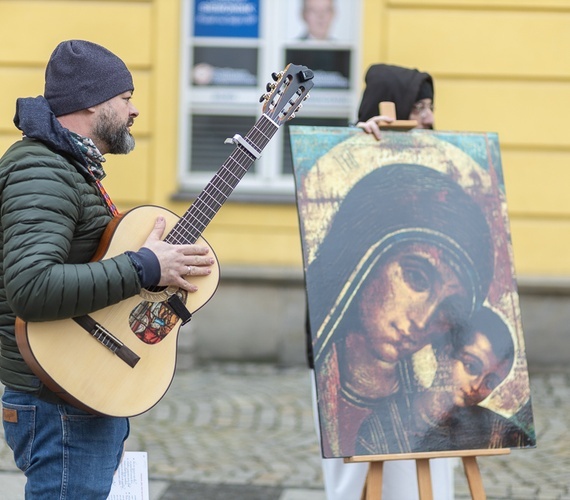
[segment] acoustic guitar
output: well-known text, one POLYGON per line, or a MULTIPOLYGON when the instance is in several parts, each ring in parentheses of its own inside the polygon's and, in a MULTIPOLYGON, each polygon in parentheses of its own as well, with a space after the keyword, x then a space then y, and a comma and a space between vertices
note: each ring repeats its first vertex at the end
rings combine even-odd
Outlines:
MULTIPOLYGON (((62 320, 42 322, 25 322, 18 318, 16 322, 16 340, 26 362, 44 384, 66 401, 93 414, 113 416, 134 416, 148 411, 165 395, 174 376, 179 328, 214 295, 219 281, 219 266, 217 260, 210 275, 190 278, 200 289, 190 295, 184 290, 171 287, 165 288, 143 289, 140 294, 87 315, 62 320)), ((140 206, 113 219, 106 229, 93 260, 101 260, 118 255, 128 250, 139 250, 152 229, 157 216, 165 216, 168 233, 164 240, 172 244, 200 244, 209 246, 202 236, 204 230, 282 124, 294 117, 313 86, 313 72, 305 66, 289 64, 281 73, 272 73, 273 81, 267 84, 267 91, 261 98, 264 112, 244 138, 238 134, 225 142, 236 145, 232 152, 182 218, 159 206, 140 206)))

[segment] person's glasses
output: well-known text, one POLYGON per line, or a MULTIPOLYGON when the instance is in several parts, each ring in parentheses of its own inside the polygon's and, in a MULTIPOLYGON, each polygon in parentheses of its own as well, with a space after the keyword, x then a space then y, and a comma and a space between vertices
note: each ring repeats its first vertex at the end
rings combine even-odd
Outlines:
POLYGON ((434 110, 434 106, 433 103, 423 102, 419 102, 415 103, 412 107, 411 113, 416 114, 421 116, 425 114, 428 110, 432 112, 433 114, 434 110))

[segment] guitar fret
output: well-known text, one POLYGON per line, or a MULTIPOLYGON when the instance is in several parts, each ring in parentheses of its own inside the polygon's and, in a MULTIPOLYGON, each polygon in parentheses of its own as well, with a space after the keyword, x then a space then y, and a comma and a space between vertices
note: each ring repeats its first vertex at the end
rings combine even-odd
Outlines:
MULTIPOLYGON (((217 187, 218 191, 224 194, 230 194, 241 179, 242 178, 231 171, 227 170, 222 173, 216 174, 216 179, 220 180, 223 183, 218 185, 211 183, 210 185, 217 187)), ((209 194, 206 191, 205 195, 209 194)))
MULTIPOLYGON (((185 221, 184 225, 180 224, 183 231, 176 231, 183 237, 184 233, 189 231, 190 227, 194 232, 190 231, 192 235, 198 237, 203 230, 205 226, 211 219, 207 219, 206 223, 201 222, 199 217, 195 217, 193 222, 185 221)), ((183 238, 180 242, 184 242, 183 238)))
MULTIPOLYGON (((210 193, 206 196, 204 198, 208 198, 212 201, 217 205, 217 209, 215 211, 213 208, 212 211, 214 212, 221 207, 223 203, 227 197, 225 193, 214 184, 212 184, 212 186, 220 196, 219 198, 210 193)), ((224 182, 224 185, 228 186, 228 184, 224 182)), ((208 206, 210 206, 209 203, 208 206)))
POLYGON ((238 145, 236 149, 233 153, 223 165, 222 168, 226 167, 233 162, 235 162, 244 175, 247 169, 253 162, 249 152, 240 145, 238 145), (245 161, 238 161, 242 159, 245 161), (246 164, 245 166, 242 164, 246 164))
MULTIPOLYGON (((216 180, 211 183, 212 188, 220 195, 222 199, 227 196, 228 192, 231 192, 233 186, 228 182, 220 175, 216 175, 216 180)), ((208 196, 215 197, 211 193, 207 193, 209 194, 204 196, 208 196)))
MULTIPOLYGON (((220 170, 214 176, 209 185, 215 184, 217 180, 221 180, 227 186, 230 191, 235 187, 235 184, 239 181, 241 177, 239 170, 235 165, 236 162, 228 160, 220 170)), ((206 189, 204 194, 208 194, 208 189, 206 189)), ((241 168, 240 164, 237 166, 241 168)))
MULTIPOLYGON (((209 209, 210 213, 215 213, 222 206, 225 196, 219 199, 210 194, 206 195, 201 201, 201 203, 197 203, 197 209, 200 209, 200 204, 204 207, 209 209), (216 208, 212 208, 212 205, 216 205, 216 208), (207 200, 213 203, 208 203, 206 200, 207 200)), ((219 194, 221 191, 216 188, 219 194)), ((205 209, 201 212, 205 213, 205 209)))
MULTIPOLYGON (((211 217, 209 217, 206 213, 201 211, 200 207, 196 207, 196 211, 197 209, 201 215, 205 218, 206 222, 207 223, 202 223, 202 230, 204 229, 207 224, 211 221, 211 217)), ((197 229, 198 225, 193 222, 191 223, 187 221, 190 226, 197 229)), ((202 219, 200 216, 196 216, 194 220, 201 223, 202 219)))
POLYGON ((198 229, 193 228, 189 229, 184 227, 184 231, 177 230, 173 230, 172 236, 178 236, 178 238, 170 239, 169 238, 168 242, 174 244, 183 244, 189 242, 195 242, 200 237, 201 233, 198 229))
MULTIPOLYGON (((213 209, 211 205, 206 202, 205 197, 195 202, 195 210, 202 214, 208 218, 211 218, 212 214, 216 212, 217 211, 213 209)), ((221 203, 218 202, 217 204, 218 206, 218 210, 221 206, 221 203)), ((195 214, 195 215, 199 218, 199 214, 195 214)), ((211 201, 217 201, 213 199, 212 199, 211 201)))
MULTIPOLYGON (((257 130, 260 132, 261 138, 262 136, 265 140, 265 145, 264 143, 263 148, 267 143, 268 145, 270 138, 271 140, 272 135, 265 134, 264 131, 258 128, 257 130)), ((258 142, 260 142, 259 140, 258 142)))
MULTIPOLYGON (((219 195, 217 196, 212 192, 205 193, 203 197, 195 202, 196 207, 197 209, 204 208, 204 206, 209 209, 211 213, 215 214, 219 208, 220 208, 227 197, 227 194, 215 184, 211 184, 211 188, 219 195), (216 208, 212 208, 212 204, 216 204, 216 208)), ((220 179, 220 180, 224 184, 221 186, 223 189, 223 185, 229 186, 227 183, 220 179)), ((204 210, 201 211, 205 212, 204 210)))

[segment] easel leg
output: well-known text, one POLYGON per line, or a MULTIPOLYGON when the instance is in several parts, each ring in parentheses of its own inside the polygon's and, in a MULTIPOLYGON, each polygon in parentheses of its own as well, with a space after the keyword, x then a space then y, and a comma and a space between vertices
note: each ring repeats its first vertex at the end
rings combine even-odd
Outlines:
POLYGON ((475 456, 470 456, 466 457, 462 457, 462 460, 470 491, 473 500, 486 500, 486 495, 484 489, 479 467, 475 456))
POLYGON ((381 500, 382 496, 383 467, 383 461, 377 461, 375 462, 371 462, 362 494, 361 500, 381 500))
POLYGON ((419 496, 420 500, 433 500, 433 494, 430 471, 429 459, 417 459, 416 462, 418 484, 419 496))
POLYGON ((508 448, 499 449, 461 450, 446 452, 434 452, 388 455, 371 455, 345 458, 345 463, 356 463, 369 462, 369 470, 360 500, 381 500, 383 472, 383 462, 390 460, 401 460, 414 459, 416 463, 419 494, 420 500, 433 500, 433 493, 430 472, 429 460, 436 458, 462 457, 464 469, 469 486, 472 500, 486 500, 481 474, 476 460, 477 456, 490 456, 507 455, 512 451, 508 448))

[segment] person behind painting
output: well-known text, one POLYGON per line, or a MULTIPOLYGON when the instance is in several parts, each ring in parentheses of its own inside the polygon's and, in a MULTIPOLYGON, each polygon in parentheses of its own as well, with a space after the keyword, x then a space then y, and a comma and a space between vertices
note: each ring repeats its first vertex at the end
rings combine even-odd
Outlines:
POLYGON ((378 124, 383 121, 392 122, 392 117, 379 115, 379 103, 385 101, 395 102, 396 108, 396 120, 416 120, 418 129, 434 129, 434 83, 430 74, 415 69, 385 64, 375 64, 368 69, 365 78, 366 85, 359 108, 357 126, 361 128, 368 133, 373 134, 377 139, 381 139, 381 132, 378 124))
POLYGON ((170 245, 161 240, 166 221, 160 216, 141 249, 96 262, 89 262, 97 249, 102 233, 117 211, 100 182, 104 176, 103 163, 107 154, 128 154, 136 144, 130 131, 139 113, 131 100, 134 89, 132 75, 120 58, 102 46, 84 40, 67 40, 55 48, 46 67, 44 96, 17 99, 14 122, 24 137, 11 146, 0 160, 1 225, 0 302, 0 378, 5 387, 2 398, 4 436, 14 455, 15 463, 26 474, 25 498, 46 498, 107 499, 129 430, 129 419, 91 415, 63 401, 37 378, 24 361, 15 339, 15 316, 27 321, 44 321, 68 318, 89 313, 138 294, 143 287, 172 285, 193 293, 198 288, 184 280, 185 275, 208 275, 213 261, 206 248, 199 245, 170 245))
MULTIPOLYGON (((412 119, 418 122, 417 128, 433 129, 434 125, 434 83, 430 74, 414 69, 384 64, 376 64, 369 68, 365 77, 366 85, 358 111, 358 127, 380 139, 381 135, 378 125, 380 121, 391 121, 391 117, 379 116, 379 102, 390 101, 396 104, 397 119, 412 119)), ((367 464, 345 464, 342 459, 323 459, 322 463, 325 488, 328 500, 359 500, 368 468, 367 464)), ((406 500, 418 498, 415 461, 387 461, 384 466, 383 496, 384 500, 406 500)), ((432 461, 431 473, 436 497, 442 500, 453 498, 453 470, 450 460, 441 459, 432 461)), ((311 332, 307 317, 307 350, 309 366, 313 369, 311 332)))
POLYGON ((306 32, 299 38, 303 40, 316 40, 321 41, 330 39, 330 31, 335 15, 335 0, 303 0, 301 15, 306 27, 306 32))

